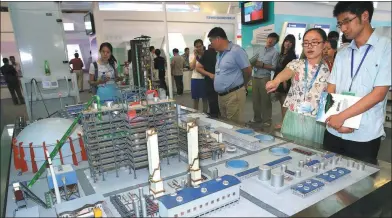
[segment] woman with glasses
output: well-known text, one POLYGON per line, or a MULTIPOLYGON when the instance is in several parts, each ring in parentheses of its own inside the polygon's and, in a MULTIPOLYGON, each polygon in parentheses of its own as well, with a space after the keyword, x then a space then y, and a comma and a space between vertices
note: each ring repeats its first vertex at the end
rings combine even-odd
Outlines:
MULTIPOLYGON (((294 35, 290 34, 285 37, 285 38, 281 47, 281 51, 279 55, 276 71, 274 78, 276 78, 279 74, 279 73, 283 71, 287 65, 289 63, 296 58, 295 48, 296 44, 295 45, 296 40, 294 35)), ((287 108, 283 106, 289 90, 291 86, 291 81, 290 79, 282 82, 278 87, 275 93, 276 98, 278 99, 281 105, 282 119, 286 116, 285 115, 287 108)), ((281 129, 282 123, 275 125, 275 129, 281 129)))
POLYGON ((291 79, 292 84, 283 106, 288 108, 283 122, 281 131, 284 137, 289 137, 299 138, 307 142, 322 144, 325 128, 325 124, 317 122, 315 118, 317 111, 321 92, 325 91, 330 73, 328 66, 323 59, 323 52, 327 38, 326 32, 319 28, 313 28, 306 31, 304 35, 302 44, 304 49, 305 59, 294 60, 289 63, 284 70, 277 75, 275 79, 266 84, 267 92, 272 92, 276 90, 282 82, 291 79))

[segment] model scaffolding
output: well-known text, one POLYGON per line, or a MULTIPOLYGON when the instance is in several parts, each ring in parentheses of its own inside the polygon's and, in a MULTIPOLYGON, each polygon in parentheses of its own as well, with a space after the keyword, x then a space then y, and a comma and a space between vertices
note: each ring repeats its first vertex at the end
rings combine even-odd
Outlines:
POLYGON ((102 176, 102 180, 105 180, 105 172, 115 170, 118 177, 120 168, 125 167, 129 168, 129 174, 134 173, 134 178, 138 177, 135 170, 148 167, 147 143, 145 133, 147 129, 154 128, 158 131, 159 152, 161 158, 166 158, 169 165, 170 163, 169 158, 174 155, 179 155, 179 138, 176 109, 174 100, 166 99, 160 99, 154 95, 145 95, 151 90, 143 91, 146 89, 140 88, 137 90, 125 89, 121 90, 123 97, 113 102, 107 102, 102 107, 102 120, 98 120, 98 111, 94 106, 82 112, 83 116, 82 122, 85 135, 85 140, 88 159, 90 166, 90 171, 91 177, 96 183, 98 176, 102 176), (128 102, 131 98, 133 102, 128 102))
MULTIPOLYGON (((214 160, 221 158, 225 150, 225 144, 219 143, 216 139, 211 136, 209 132, 210 126, 203 122, 198 119, 195 119, 198 125, 199 157, 200 160, 212 158, 214 160)), ((180 146, 181 152, 184 156, 188 154, 187 135, 186 123, 190 121, 191 118, 186 118, 181 120, 180 129, 179 128, 180 138, 180 146)))

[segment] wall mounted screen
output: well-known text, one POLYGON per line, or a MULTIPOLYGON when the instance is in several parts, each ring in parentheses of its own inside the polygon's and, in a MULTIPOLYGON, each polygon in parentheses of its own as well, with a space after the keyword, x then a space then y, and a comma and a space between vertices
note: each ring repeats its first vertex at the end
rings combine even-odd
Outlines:
POLYGON ((95 28, 94 21, 92 13, 89 13, 84 16, 84 22, 87 36, 88 35, 96 34, 95 33, 95 28))
POLYGON ((268 2, 245 2, 241 4, 241 18, 242 24, 246 25, 249 24, 261 23, 267 21, 268 13, 268 2))

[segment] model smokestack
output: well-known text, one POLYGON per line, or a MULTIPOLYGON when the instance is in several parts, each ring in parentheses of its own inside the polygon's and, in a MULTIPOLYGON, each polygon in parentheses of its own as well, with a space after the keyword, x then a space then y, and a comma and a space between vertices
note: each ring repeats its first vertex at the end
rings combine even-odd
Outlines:
POLYGON ((201 175, 201 171, 199 167, 199 160, 198 155, 199 151, 198 146, 198 127, 195 120, 194 121, 188 122, 187 123, 187 130, 188 150, 188 158, 189 170, 191 178, 191 184, 189 185, 195 186, 200 184, 202 180, 201 175))
POLYGON ((149 168, 150 178, 149 176, 150 189, 150 193, 156 198, 161 196, 164 195, 163 182, 161 178, 160 171, 160 162, 159 155, 158 142, 158 138, 157 133, 155 129, 148 129, 146 132, 147 144, 148 154, 149 168))

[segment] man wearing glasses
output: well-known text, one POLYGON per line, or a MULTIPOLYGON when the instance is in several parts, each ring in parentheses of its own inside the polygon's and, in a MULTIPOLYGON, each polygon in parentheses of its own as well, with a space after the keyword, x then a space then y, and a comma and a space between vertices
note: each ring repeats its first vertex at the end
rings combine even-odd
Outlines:
POLYGON ((348 39, 353 39, 350 45, 338 52, 335 61, 329 81, 327 90, 331 93, 336 93, 363 97, 357 103, 336 115, 331 116, 327 120, 328 131, 325 131, 324 140, 324 145, 325 149, 367 162, 377 164, 377 157, 382 137, 386 137, 383 126, 386 108, 386 96, 391 85, 391 40, 385 37, 376 34, 373 30, 370 24, 374 10, 373 2, 364 2, 338 2, 334 8, 333 15, 337 18, 338 26, 348 39), (363 114, 359 129, 353 129, 342 127, 344 121, 359 114, 363 114))
POLYGON ((245 88, 246 84, 248 84, 252 71, 248 57, 244 49, 243 49, 238 45, 234 44, 228 40, 225 31, 219 27, 215 27, 209 32, 208 36, 212 46, 218 53, 215 68, 214 85, 215 91, 219 94, 218 100, 220 112, 222 117, 239 123, 243 123, 243 113, 246 99, 245 88))

